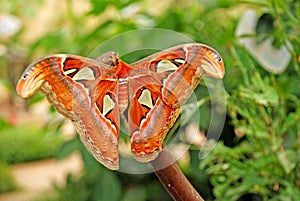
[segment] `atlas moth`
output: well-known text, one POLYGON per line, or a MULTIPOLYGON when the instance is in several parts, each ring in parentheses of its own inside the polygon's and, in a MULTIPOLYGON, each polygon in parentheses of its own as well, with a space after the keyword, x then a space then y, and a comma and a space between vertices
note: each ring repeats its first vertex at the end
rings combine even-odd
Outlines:
POLYGON ((108 52, 94 59, 74 55, 64 54, 49 55, 32 63, 25 71, 19 81, 16 88, 19 95, 24 98, 28 98, 39 90, 44 94, 57 111, 72 121, 82 141, 86 147, 98 161, 108 168, 114 170, 119 168, 118 140, 120 131, 120 114, 124 114, 127 120, 129 129, 131 149, 133 156, 137 161, 148 162, 155 159, 161 151, 166 135, 180 114, 180 108, 191 95, 203 76, 207 75, 215 78, 223 78, 225 71, 222 59, 218 52, 207 45, 196 43, 191 43, 173 47, 154 54, 132 64, 128 64, 122 61, 115 52, 108 52))

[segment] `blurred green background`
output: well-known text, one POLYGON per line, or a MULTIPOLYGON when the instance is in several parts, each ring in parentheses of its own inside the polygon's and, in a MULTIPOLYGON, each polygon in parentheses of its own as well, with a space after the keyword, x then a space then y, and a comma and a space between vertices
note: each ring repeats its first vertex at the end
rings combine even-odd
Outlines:
MULTIPOLYGON (((23 100, 16 95, 15 86, 25 67, 35 60, 48 54, 65 53, 88 56, 98 44, 127 31, 146 28, 160 28, 175 31, 186 35, 195 41, 207 44, 218 50, 223 57, 225 63, 226 73, 224 84, 226 91, 226 120, 222 135, 213 151, 205 158, 199 159, 200 144, 191 146, 185 160, 179 161, 182 170, 205 200, 299 200, 300 196, 300 71, 300 2, 296 0, 170 0, 163 1, 153 0, 133 1, 129 0, 115 1, 83 0, 76 1, 70 0, 48 0, 22 1, 1 0, 0 15, 0 190, 0 196, 6 193, 22 191, 15 179, 11 170, 15 165, 50 158, 63 159, 75 151, 79 152, 83 162, 82 174, 67 176, 66 186, 55 186, 45 195, 38 195, 31 200, 71 200, 75 201, 90 200, 134 200, 138 201, 159 200, 172 200, 153 174, 133 175, 107 170, 90 157, 74 133, 66 135, 65 129, 67 121, 57 114, 40 93, 27 100, 23 100), (257 22, 250 26, 250 17, 244 17, 249 20, 240 21, 250 9, 257 15, 257 22), (243 39, 251 39, 255 51, 251 51, 247 45, 242 45, 243 39), (237 37, 237 30, 252 28, 254 33, 243 32, 237 37), (288 61, 279 68, 277 60, 288 61), (266 49, 262 45, 267 41, 271 41, 266 49), (278 53, 284 48, 285 55, 278 53), (274 65, 265 64, 275 61, 274 65)), ((207 131, 210 120, 210 108, 209 93, 203 92, 198 98, 204 101, 200 108, 201 120, 198 125, 203 133, 207 131)), ((206 90, 203 83, 196 89, 196 94, 206 90)), ((130 59, 140 59, 136 56, 130 59)))

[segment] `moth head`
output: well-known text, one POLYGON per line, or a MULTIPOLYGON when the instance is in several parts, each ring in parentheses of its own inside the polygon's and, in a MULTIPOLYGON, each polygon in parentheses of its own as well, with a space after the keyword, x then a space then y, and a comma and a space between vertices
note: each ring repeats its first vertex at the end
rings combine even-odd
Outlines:
POLYGON ((97 61, 100 62, 100 65, 105 67, 108 68, 112 69, 116 66, 119 61, 119 58, 117 53, 112 51, 108 52, 107 52, 103 54, 97 58, 97 61))
POLYGON ((205 73, 205 74, 214 78, 223 78, 225 73, 225 70, 223 60, 219 53, 215 50, 212 48, 208 46, 203 46, 202 49, 203 55, 201 66, 205 73))

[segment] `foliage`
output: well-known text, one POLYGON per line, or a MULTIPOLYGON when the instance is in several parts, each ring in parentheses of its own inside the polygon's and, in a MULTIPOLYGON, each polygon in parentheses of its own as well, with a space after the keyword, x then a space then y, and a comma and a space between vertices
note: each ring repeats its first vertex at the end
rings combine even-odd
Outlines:
MULTIPOLYGON (((29 43, 22 40, 26 32, 26 27, 12 38, 1 41, 9 50, 6 57, 0 57, 0 65, 7 67, 0 69, 0 78, 9 83, 5 77, 7 72, 12 83, 16 83, 17 78, 21 71, 20 66, 46 54, 61 53, 71 53, 85 56, 100 43, 120 33, 141 28, 158 28, 169 29, 189 35, 193 40, 211 45, 220 52, 225 61, 226 73, 224 84, 227 91, 227 118, 222 137, 208 157, 202 160, 198 158, 199 146, 190 150, 190 163, 185 173, 206 200, 297 200, 300 196, 299 125, 300 113, 299 92, 300 74, 299 62, 300 42, 300 3, 296 0, 234 0, 178 1, 172 0, 154 4, 147 0, 137 1, 105 1, 89 0, 89 10, 82 12, 77 11, 75 1, 67 0, 63 14, 58 12, 47 32, 38 39, 29 43), (254 9, 260 16, 254 37, 260 43, 272 37, 274 47, 287 46, 292 57, 288 67, 282 74, 275 74, 265 71, 262 67, 237 41, 235 34, 236 25, 241 15, 249 8, 254 9), (9 69, 13 61, 17 60, 13 53, 16 49, 21 50, 26 56, 15 65, 17 70, 9 69), (17 48, 27 45, 27 50, 17 48)), ((157 200, 163 197, 157 197, 163 191, 161 187, 157 187, 159 181, 153 181, 152 175, 142 176, 125 175, 108 171, 89 157, 78 140, 74 139, 63 145, 58 157, 63 158, 75 150, 81 151, 85 165, 85 173, 79 177, 69 177, 66 188, 57 188, 57 200, 71 199, 90 200, 104 199, 115 200, 157 200), (114 186, 113 190, 107 188, 114 186), (126 181, 131 180, 140 182, 126 181)), ((42 1, 28 5, 18 1, 7 1, 4 8, 16 16, 25 18, 36 13, 38 7, 42 5, 42 1)), ((200 110, 202 121, 198 124, 205 131, 210 120, 209 101, 204 101, 200 110)), ((35 146, 17 145, 24 141, 21 134, 13 142, 6 150, 22 147, 21 151, 30 151, 35 146)), ((4 131, 12 135, 22 131, 18 126, 4 131)), ((11 141, 1 134, 1 146, 11 141)), ((28 133, 39 133, 29 126, 25 128, 28 133)), ((195 92, 201 91, 205 87, 201 86, 195 92)), ((209 95, 204 91, 204 100, 209 95)), ((39 143, 44 140, 40 138, 36 139, 39 143)), ((170 199, 167 195, 163 200, 170 199)), ((7 152, 0 151, 0 155, 7 152)), ((119 44, 120 48, 125 44, 119 44)))
POLYGON ((80 151, 82 155, 85 167, 83 175, 78 176, 68 175, 66 187, 55 187, 55 196, 43 197, 36 199, 40 201, 47 200, 47 201, 64 200, 67 198, 69 200, 80 201, 84 200, 91 201, 93 200, 98 201, 124 201, 135 200, 139 201, 152 200, 171 200, 169 195, 165 191, 159 181, 153 179, 154 174, 142 175, 132 175, 120 173, 116 174, 114 172, 107 169, 94 160, 91 155, 90 155, 77 137, 64 145, 59 153, 58 158, 64 157, 69 154, 75 149, 80 151))
POLYGON ((14 180, 13 176, 12 176, 8 166, 6 164, 2 163, 0 163, 0 173, 1 171, 0 178, 0 194, 2 193, 11 191, 16 189, 17 187, 17 186, 14 180))
POLYGON ((10 126, 0 128, 0 145, 0 161, 10 164, 25 162, 46 158, 53 157, 62 143, 63 139, 60 135, 55 134, 51 131, 45 132, 45 129, 38 128, 31 126, 19 125, 21 126, 14 127, 10 126))
MULTIPOLYGON (((296 76, 289 76, 296 78, 288 81, 286 75, 265 75, 263 79, 258 71, 252 68, 251 71, 251 76, 247 77, 247 82, 240 84, 237 90, 234 90, 228 102, 229 115, 235 128, 236 135, 239 135, 239 142, 232 148, 225 146, 220 142, 207 159, 203 160, 201 166, 209 165, 208 172, 212 175, 211 179, 212 183, 215 187, 214 192, 217 197, 228 200, 236 200, 244 194, 248 193, 259 194, 263 200, 284 200, 284 197, 289 197, 290 200, 297 200, 300 194, 297 184, 297 177, 299 180, 299 140, 299 127, 298 123, 300 116, 299 109, 298 92, 294 93, 294 86, 299 85, 299 78, 296 76)), ((237 56, 238 61, 245 65, 237 56)), ((255 66, 252 63, 248 66, 255 66)))
MULTIPOLYGON (((290 65, 286 72, 282 74, 276 75, 266 72, 258 68, 259 65, 247 54, 244 49, 237 46, 230 46, 230 54, 234 60, 237 68, 242 76, 241 82, 231 91, 228 97, 228 115, 231 119, 231 123, 234 127, 237 137, 235 146, 231 147, 226 146, 220 141, 208 158, 201 162, 201 167, 208 167, 207 171, 211 176, 211 183, 215 187, 213 191, 218 200, 237 200, 247 194, 251 194, 256 195, 256 199, 263 200, 298 200, 300 195, 299 186, 299 123, 300 116, 299 69, 297 57, 290 65)), ((257 29, 258 37, 274 37, 273 45, 278 47, 290 41, 293 45, 291 54, 296 56, 299 46, 299 38, 295 38, 295 32, 299 26, 299 19, 295 19, 300 13, 295 13, 293 9, 299 8, 299 4, 297 5, 285 4, 279 1, 271 3, 271 1, 265 1, 266 5, 260 6, 263 10, 267 9, 271 19, 272 29, 263 30, 263 26, 266 22, 266 17, 261 17, 257 29), (282 19, 290 18, 292 20, 287 23, 282 19)), ((259 6, 257 3, 252 4, 259 6)))

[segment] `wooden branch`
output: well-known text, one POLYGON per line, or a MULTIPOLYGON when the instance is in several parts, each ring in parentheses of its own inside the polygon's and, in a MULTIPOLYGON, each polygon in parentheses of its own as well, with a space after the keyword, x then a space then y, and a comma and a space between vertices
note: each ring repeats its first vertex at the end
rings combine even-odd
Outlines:
POLYGON ((204 200, 194 188, 187 179, 179 167, 169 151, 165 147, 163 150, 155 160, 151 162, 151 164, 155 171, 155 173, 165 188, 171 196, 175 201, 204 201, 204 200))

